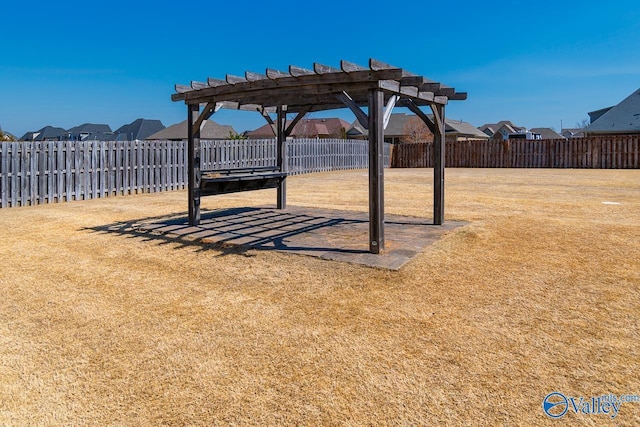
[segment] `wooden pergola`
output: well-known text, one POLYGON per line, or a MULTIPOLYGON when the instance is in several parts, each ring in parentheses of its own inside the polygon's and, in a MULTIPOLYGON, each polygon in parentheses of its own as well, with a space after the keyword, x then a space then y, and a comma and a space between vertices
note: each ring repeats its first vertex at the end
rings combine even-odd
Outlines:
POLYGON ((244 76, 226 75, 225 80, 210 78, 205 82, 193 82, 188 86, 176 84, 172 100, 185 102, 188 108, 188 170, 189 224, 198 225, 200 221, 200 199, 202 195, 219 194, 221 182, 227 184, 233 180, 235 190, 277 187, 277 209, 286 209, 286 178, 287 168, 286 139, 298 122, 308 113, 348 107, 361 125, 369 131, 369 208, 370 252, 377 254, 384 251, 384 179, 383 156, 384 130, 395 106, 405 107, 421 118, 434 135, 434 190, 433 221, 436 226, 444 223, 444 202, 445 106, 449 100, 465 100, 467 95, 443 84, 370 58, 368 68, 342 60, 339 68, 314 63, 312 70, 290 65, 288 72, 268 68, 264 74, 247 71, 244 76), (277 164, 274 170, 256 174, 252 171, 242 170, 240 174, 228 171, 228 177, 204 180, 200 164, 200 129, 203 122, 221 108, 259 112, 272 126, 277 141, 277 164), (433 119, 420 109, 429 106, 433 119), (296 115, 289 124, 286 119, 287 113, 296 115))

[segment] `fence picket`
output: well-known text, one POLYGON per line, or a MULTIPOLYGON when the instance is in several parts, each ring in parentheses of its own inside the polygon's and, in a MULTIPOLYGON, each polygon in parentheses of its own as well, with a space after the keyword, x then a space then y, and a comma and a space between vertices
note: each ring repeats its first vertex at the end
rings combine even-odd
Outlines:
POLYGON ((46 157, 47 165, 47 190, 45 195, 47 203, 51 203, 55 201, 55 197, 57 193, 55 190, 56 179, 56 173, 55 162, 56 158, 54 148, 54 142, 47 142, 47 159, 46 157))
POLYGON ((37 142, 33 144, 29 171, 30 179, 30 192, 29 197, 31 205, 35 205, 39 202, 38 195, 39 173, 38 174, 39 163, 39 159, 40 143, 37 142))
POLYGON ((8 197, 9 191, 8 187, 9 167, 9 151, 10 143, 0 143, 0 207, 4 208, 8 206, 8 197))
POLYGON ((31 152, 31 143, 29 143, 24 145, 21 153, 20 164, 20 184, 20 191, 18 197, 20 206, 26 206, 28 201, 29 178, 28 171, 28 167, 30 162, 31 152))

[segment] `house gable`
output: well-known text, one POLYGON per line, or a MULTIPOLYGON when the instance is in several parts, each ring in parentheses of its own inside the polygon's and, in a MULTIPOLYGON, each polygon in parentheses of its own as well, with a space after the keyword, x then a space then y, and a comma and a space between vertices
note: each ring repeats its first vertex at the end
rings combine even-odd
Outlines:
POLYGON ((114 133, 117 140, 131 141, 136 140, 143 140, 152 135, 166 128, 165 127, 160 120, 150 120, 139 118, 131 123, 120 127, 114 133))
MULTIPOLYGON (((339 118, 302 118, 294 127, 290 135, 293 138, 343 138, 348 135, 348 131, 352 127, 349 123, 339 118)), ((267 139, 274 138, 274 132, 268 123, 254 130, 247 132, 247 137, 251 139, 267 139)), ((288 120, 287 126, 292 122, 288 120)))
POLYGON ((492 123, 484 124, 478 128, 492 139, 508 139, 508 134, 515 133, 526 130, 526 128, 514 125, 511 121, 505 120, 496 123, 492 123))
MULTIPOLYGON (((203 120, 200 133, 201 139, 228 139, 236 133, 232 126, 226 125, 221 125, 211 120, 203 120)), ((171 140, 178 141, 188 139, 188 134, 187 121, 185 120, 181 122, 165 128, 147 137, 146 140, 171 140)))
POLYGON ((68 137, 73 140, 91 140, 108 141, 114 139, 114 135, 109 125, 105 124, 99 124, 86 123, 76 126, 68 130, 68 137))
POLYGON ((584 129, 585 135, 596 134, 635 134, 640 133, 640 89, 638 89, 614 107, 608 109, 588 126, 584 129))
POLYGON ((63 140, 67 138, 68 133, 65 129, 57 127, 50 126, 46 126, 35 132, 28 132, 20 138, 20 141, 54 141, 63 140))

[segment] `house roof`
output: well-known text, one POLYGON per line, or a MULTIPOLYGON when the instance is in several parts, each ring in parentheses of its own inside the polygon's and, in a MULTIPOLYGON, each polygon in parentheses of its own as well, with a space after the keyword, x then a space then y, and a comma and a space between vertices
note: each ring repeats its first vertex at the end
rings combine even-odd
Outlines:
POLYGON ((165 127, 160 120, 151 120, 140 118, 129 124, 119 127, 114 133, 116 140, 122 140, 126 141, 133 140, 143 140, 152 135, 166 128, 165 127))
POLYGON ((613 108, 613 106, 609 106, 611 107, 608 107, 593 111, 588 113, 589 117, 590 123, 594 122, 604 114, 613 108))
MULTIPOLYGON (((408 123, 413 119, 411 118, 416 116, 403 113, 398 113, 396 114, 391 114, 387 127, 384 131, 385 136, 394 137, 400 137, 406 135, 406 127, 408 123)), ((368 130, 365 130, 364 135, 368 135, 368 130)), ((415 124, 412 122, 411 126, 415 124)))
POLYGON ((57 127, 50 126, 46 126, 35 132, 28 132, 19 139, 22 141, 43 141, 49 139, 54 139, 67 137, 68 133, 65 129, 57 127))
POLYGON ((600 134, 621 133, 640 133, 640 89, 638 89, 618 104, 605 112, 588 126, 584 130, 585 134, 596 133, 600 134))
MULTIPOLYGON (((303 137, 332 136, 338 138, 342 136, 342 129, 346 130, 350 128, 351 124, 339 118, 302 118, 294 127, 290 135, 292 137, 303 137)), ((270 138, 274 138, 273 130, 268 123, 254 130, 247 132, 247 137, 253 139, 270 138)), ((292 122, 287 121, 287 126, 292 122)))
MULTIPOLYGON (((387 137, 402 137, 406 135, 406 127, 407 123, 412 117, 416 117, 415 115, 411 115, 404 113, 396 113, 391 115, 387 126, 383 133, 387 137)), ((365 137, 368 136, 368 130, 363 128, 361 124, 356 120, 352 124, 347 133, 350 136, 361 136, 365 137)))
MULTIPOLYGON (((201 139, 228 139, 231 135, 236 133, 232 126, 226 125, 221 125, 211 120, 204 120, 200 128, 201 130, 200 135, 201 139)), ((187 121, 183 121, 165 128, 147 137, 146 140, 182 140, 188 138, 187 121)))
POLYGON ((67 131, 72 134, 87 133, 95 134, 98 133, 106 133, 113 132, 109 125, 105 124, 99 124, 85 123, 71 128, 67 131))
POLYGON ((506 127, 508 133, 512 133, 520 131, 525 130, 525 128, 514 125, 511 121, 505 120, 496 123, 491 123, 482 125, 478 128, 484 133, 492 137, 496 132, 498 132, 501 127, 506 127))
POLYGON ((563 128, 561 134, 566 137, 580 137, 584 136, 583 132, 583 128, 563 128))
POLYGON ((456 133, 463 136, 481 139, 487 139, 488 135, 477 128, 471 124, 467 122, 457 120, 447 119, 445 116, 445 133, 456 133))
POLYGON ((329 135, 330 133, 327 126, 326 125, 321 123, 314 124, 315 132, 318 135, 329 135))
POLYGON ((70 135, 72 139, 107 141, 114 139, 114 135, 109 125, 103 124, 84 123, 84 124, 70 128, 67 132, 67 136, 70 135), (88 134, 85 136, 81 138, 81 134, 88 134))
MULTIPOLYGON (((445 134, 457 134, 461 136, 474 137, 486 139, 487 135, 469 123, 462 121, 449 119, 445 117, 445 134)), ((406 135, 406 128, 407 122, 418 117, 412 114, 401 113, 391 114, 388 125, 383 134, 388 137, 402 137, 406 135)), ((347 133, 347 135, 356 137, 359 136, 368 136, 368 130, 364 129, 356 119, 347 133)), ((426 116, 433 118, 432 114, 426 116)))
POLYGON ((565 137, 554 130, 550 128, 532 128, 528 130, 533 133, 540 134, 543 140, 544 139, 565 139, 565 137))

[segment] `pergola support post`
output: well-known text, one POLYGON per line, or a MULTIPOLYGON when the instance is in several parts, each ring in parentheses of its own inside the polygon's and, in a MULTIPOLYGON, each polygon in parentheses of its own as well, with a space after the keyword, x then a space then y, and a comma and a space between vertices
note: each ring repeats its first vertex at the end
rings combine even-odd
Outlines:
MULTIPOLYGON (((282 172, 288 172, 288 164, 286 142, 286 106, 277 106, 276 133, 277 155, 277 165, 281 173, 282 172)), ((286 209, 286 177, 283 177, 280 181, 277 188, 277 209, 286 209)))
POLYGON ((369 208, 370 252, 374 254, 378 254, 384 251, 385 244, 384 235, 384 125, 383 107, 384 105, 384 92, 378 88, 369 92, 368 124, 369 132, 369 208))
POLYGON ((403 104, 407 107, 423 121, 434 135, 434 148, 433 153, 434 175, 434 189, 433 220, 435 225, 442 225, 444 222, 444 184, 445 162, 445 138, 444 105, 438 104, 431 104, 431 108, 434 116, 432 121, 412 100, 408 100, 403 104))
POLYGON ((444 220, 445 162, 445 125, 444 121, 445 117, 444 105, 438 104, 432 104, 431 107, 434 115, 434 119, 436 130, 434 134, 434 190, 433 219, 435 225, 443 225, 444 220))
POLYGON ((188 208, 189 224, 196 227, 200 222, 200 196, 201 160, 200 126, 198 126, 199 104, 188 104, 188 121, 187 119, 188 137, 188 195, 189 203, 188 208))

